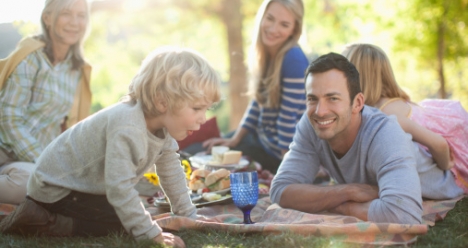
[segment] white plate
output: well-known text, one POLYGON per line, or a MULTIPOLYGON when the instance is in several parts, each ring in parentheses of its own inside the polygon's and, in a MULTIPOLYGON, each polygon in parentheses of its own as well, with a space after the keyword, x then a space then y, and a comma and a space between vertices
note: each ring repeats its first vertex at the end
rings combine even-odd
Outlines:
MULTIPOLYGON (((232 196, 230 195, 225 195, 220 198, 220 199, 213 201, 205 201, 200 194, 191 194, 192 201, 196 207, 200 207, 209 205, 214 204, 218 204, 230 202, 232 200, 232 196), (196 201, 192 200, 194 199, 198 199, 196 201)), ((165 197, 160 199, 156 199, 154 203, 155 207, 170 207, 170 204, 166 201, 165 197)))
POLYGON ((213 191, 210 193, 215 193, 220 195, 223 196, 230 192, 231 188, 226 188, 228 189, 225 189, 217 191, 213 191))
MULTIPOLYGON (((231 188, 226 188, 228 189, 225 189, 217 191, 211 191, 206 193, 215 193, 220 195, 223 196, 230 192, 231 188)), ((196 194, 195 190, 194 192, 193 190, 194 194, 196 194)))
MULTIPOLYGON (((157 206, 165 206, 169 207, 171 205, 167 201, 165 197, 161 197, 163 198, 155 199, 154 205, 155 204, 157 206)), ((194 204, 199 201, 202 200, 202 195, 200 194, 190 194, 191 199, 194 204)))
POLYGON ((223 165, 219 164, 212 164, 208 162, 212 162, 212 155, 196 155, 189 158, 189 159, 191 163, 192 167, 211 170, 215 170, 217 169, 224 168, 230 170, 241 169, 247 166, 248 166, 249 162, 248 160, 242 157, 239 162, 238 164, 227 164, 223 165))

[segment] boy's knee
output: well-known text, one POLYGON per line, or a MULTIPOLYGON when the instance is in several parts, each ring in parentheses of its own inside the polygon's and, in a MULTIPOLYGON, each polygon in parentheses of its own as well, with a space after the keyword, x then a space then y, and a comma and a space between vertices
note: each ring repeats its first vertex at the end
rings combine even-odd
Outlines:
POLYGON ((0 203, 17 204, 23 201, 26 195, 27 191, 27 186, 28 180, 31 174, 31 170, 19 168, 11 167, 13 168, 7 168, 7 170, 2 170, 2 174, 0 176, 0 203))

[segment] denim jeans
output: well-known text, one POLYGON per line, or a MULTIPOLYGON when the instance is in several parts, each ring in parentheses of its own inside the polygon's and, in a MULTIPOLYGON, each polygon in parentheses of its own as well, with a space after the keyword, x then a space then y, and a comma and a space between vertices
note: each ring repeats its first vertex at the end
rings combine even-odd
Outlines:
POLYGON ((112 205, 107 200, 106 195, 95 195, 73 191, 69 195, 54 203, 43 203, 33 199, 37 203, 49 211, 54 213, 73 218, 73 236, 105 236, 111 233, 115 233, 126 232, 112 205))

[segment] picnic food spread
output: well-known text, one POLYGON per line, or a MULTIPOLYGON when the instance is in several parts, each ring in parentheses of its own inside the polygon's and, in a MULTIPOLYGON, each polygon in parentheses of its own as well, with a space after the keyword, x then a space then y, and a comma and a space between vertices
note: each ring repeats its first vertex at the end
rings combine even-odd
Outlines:
POLYGON ((230 172, 223 168, 210 173, 205 179, 205 184, 210 190, 211 191, 217 191, 225 189, 230 187, 230 172))
POLYGON ((193 191, 197 191, 200 189, 206 188, 205 183, 205 179, 207 175, 211 173, 211 171, 203 169, 199 169, 193 171, 190 177, 189 186, 189 188, 193 191))
POLYGON ((222 196, 219 194, 218 194, 211 192, 207 192, 209 193, 204 193, 203 192, 202 197, 204 200, 209 202, 214 201, 221 199, 222 196))
POLYGON ((229 150, 229 147, 225 146, 216 146, 212 148, 212 159, 214 160, 209 161, 208 164, 215 165, 217 165, 238 164, 242 156, 242 151, 233 150, 229 150))
POLYGON ((200 169, 193 171, 189 183, 189 188, 193 191, 199 191, 206 192, 217 191, 229 188, 230 186, 230 177, 229 179, 230 172, 223 168, 212 172, 204 169, 200 169))

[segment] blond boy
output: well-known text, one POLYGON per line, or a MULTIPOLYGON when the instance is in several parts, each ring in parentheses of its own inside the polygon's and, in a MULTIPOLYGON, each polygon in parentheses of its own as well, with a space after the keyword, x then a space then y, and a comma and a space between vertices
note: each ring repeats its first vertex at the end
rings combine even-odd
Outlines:
POLYGON ((112 232, 125 230, 138 240, 152 239, 159 243, 183 247, 184 243, 179 237, 163 232, 143 206, 134 186, 150 167, 156 165, 156 171, 159 176, 161 185, 171 204, 172 213, 196 219, 196 208, 191 202, 177 151, 178 147, 176 140, 182 140, 196 130, 206 121, 205 116, 207 109, 220 100, 219 78, 216 72, 201 56, 191 50, 172 48, 157 49, 147 57, 129 87, 129 93, 122 101, 98 112, 79 123, 62 134, 47 147, 37 161, 38 166, 28 182, 28 195, 23 203, 0 223, 0 233, 38 234, 50 236, 79 236, 86 235, 97 236, 106 235, 112 232))

